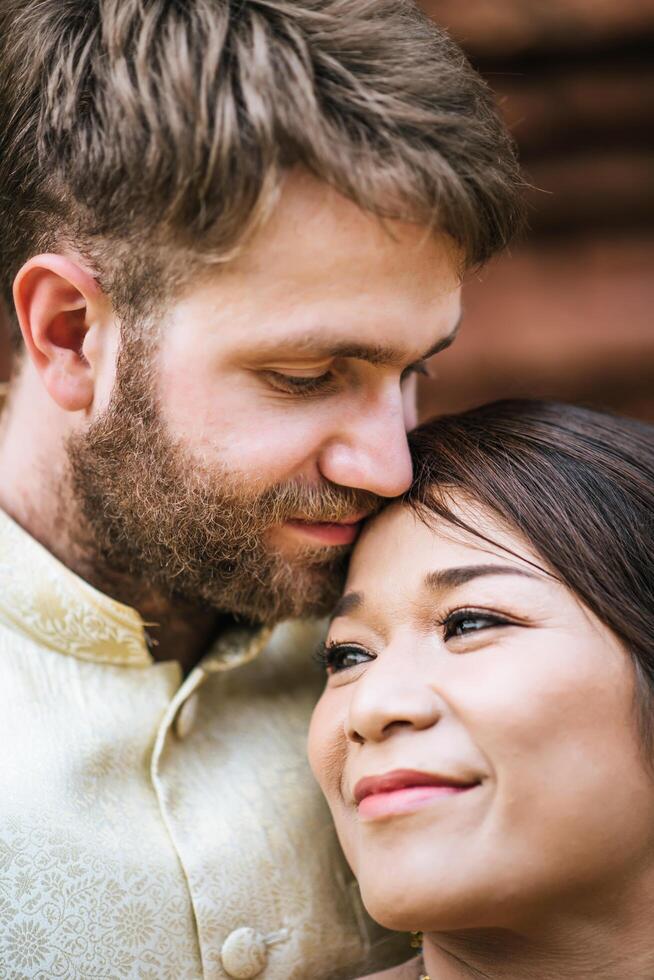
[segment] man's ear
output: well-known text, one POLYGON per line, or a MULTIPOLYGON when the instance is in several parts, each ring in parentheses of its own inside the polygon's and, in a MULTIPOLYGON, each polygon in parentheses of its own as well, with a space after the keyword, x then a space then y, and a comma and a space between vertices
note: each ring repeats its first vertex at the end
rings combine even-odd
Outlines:
POLYGON ((106 298, 92 275, 81 266, 60 254, 43 254, 31 258, 20 270, 15 279, 13 289, 15 307, 28 354, 52 399, 65 411, 80 411, 89 408, 93 401, 95 380, 93 368, 84 354, 84 344, 90 329, 97 324, 106 303, 106 298))

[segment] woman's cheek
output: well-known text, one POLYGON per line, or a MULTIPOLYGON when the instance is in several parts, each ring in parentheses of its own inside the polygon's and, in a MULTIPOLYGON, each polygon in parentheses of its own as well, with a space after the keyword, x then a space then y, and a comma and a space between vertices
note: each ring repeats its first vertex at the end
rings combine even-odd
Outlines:
POLYGON ((334 696, 338 693, 326 689, 314 709, 310 725, 308 741, 308 752, 309 762, 314 775, 330 804, 335 793, 339 792, 347 753, 347 743, 344 731, 343 714, 338 702, 343 699, 334 696))

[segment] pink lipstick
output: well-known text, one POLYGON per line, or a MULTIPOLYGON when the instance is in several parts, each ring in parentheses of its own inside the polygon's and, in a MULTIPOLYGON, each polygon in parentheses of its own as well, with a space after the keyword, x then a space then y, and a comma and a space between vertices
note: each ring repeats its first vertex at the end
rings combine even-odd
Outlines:
POLYGON ((358 807, 358 814, 361 819, 368 821, 410 813, 422 808, 440 798, 458 796, 480 785, 478 781, 467 781, 436 774, 410 770, 395 770, 385 774, 363 778, 356 783, 353 796, 358 807))

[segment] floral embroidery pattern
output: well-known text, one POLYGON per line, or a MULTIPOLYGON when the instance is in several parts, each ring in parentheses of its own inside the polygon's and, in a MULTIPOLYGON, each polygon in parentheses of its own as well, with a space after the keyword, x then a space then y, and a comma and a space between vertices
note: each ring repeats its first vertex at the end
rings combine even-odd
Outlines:
POLYGON ((118 941, 131 948, 147 944, 152 938, 155 932, 155 920, 153 912, 142 902, 135 902, 131 901, 117 911, 115 922, 116 934, 118 941))
POLYGON ((152 663, 145 641, 142 622, 137 612, 102 595, 62 565, 5 514, 0 511, 0 612, 5 622, 12 623, 36 642, 58 652, 101 663, 119 663, 124 665, 143 666, 152 663), (17 574, 15 559, 18 553, 28 574, 17 574))
POLYGON ((0 913, 4 927, 0 931, 0 979, 14 976, 39 980, 76 980, 80 978, 145 980, 153 975, 159 980, 197 980, 201 975, 192 921, 179 876, 150 865, 153 855, 145 848, 138 862, 128 845, 121 861, 109 862, 93 852, 72 828, 56 827, 57 816, 51 813, 47 820, 30 813, 29 818, 10 819, 4 827, 4 870, 0 877, 0 913))
POLYGON ((7 952, 15 966, 26 967, 32 967, 42 965, 48 953, 48 934, 42 926, 31 920, 27 920, 15 924, 8 929, 5 941, 7 952))

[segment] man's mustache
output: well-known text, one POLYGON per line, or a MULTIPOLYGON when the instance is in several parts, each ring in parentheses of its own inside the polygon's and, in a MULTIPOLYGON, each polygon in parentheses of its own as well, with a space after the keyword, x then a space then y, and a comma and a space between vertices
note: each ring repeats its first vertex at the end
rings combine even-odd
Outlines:
POLYGON ((362 490, 325 483, 317 485, 298 480, 270 487, 260 495, 257 507, 260 513, 265 513, 270 524, 278 524, 290 520, 301 520, 319 523, 337 523, 366 518, 375 514, 387 503, 387 499, 362 490))

